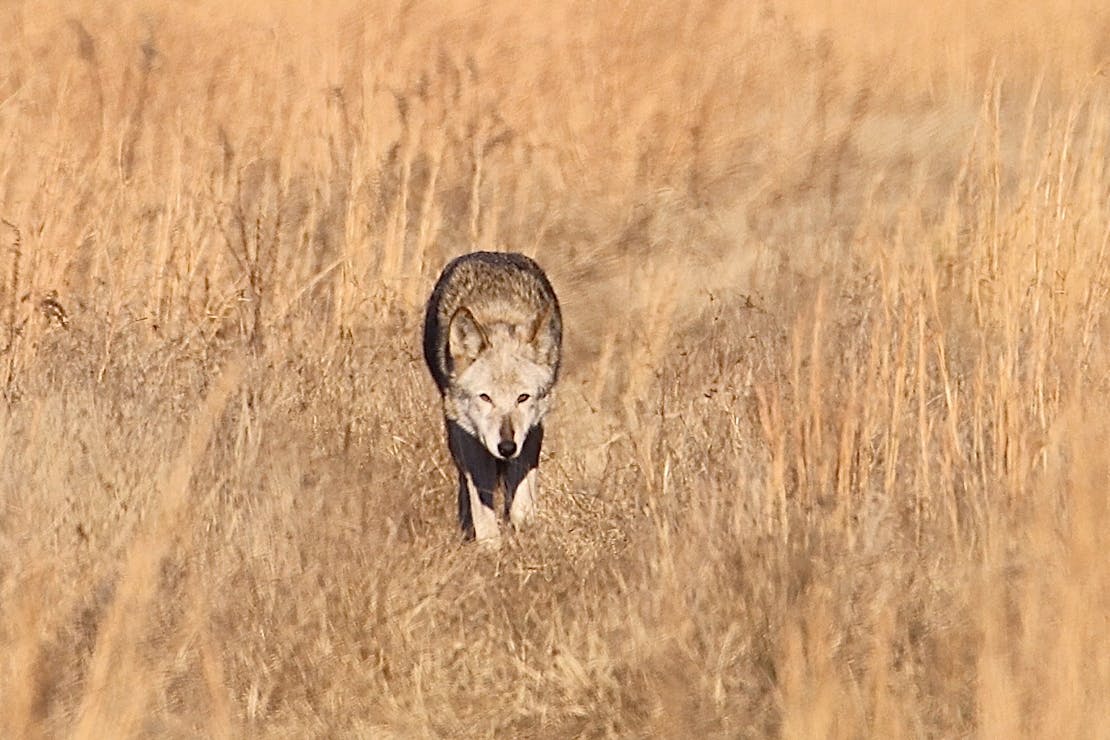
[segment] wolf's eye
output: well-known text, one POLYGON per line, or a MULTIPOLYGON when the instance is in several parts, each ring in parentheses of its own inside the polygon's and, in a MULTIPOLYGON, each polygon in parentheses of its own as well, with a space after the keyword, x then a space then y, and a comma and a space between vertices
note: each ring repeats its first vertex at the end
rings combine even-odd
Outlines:
POLYGON ((518 396, 517 401, 518 404, 523 403, 530 399, 530 395, 528 394, 522 394, 518 396))
POLYGON ((487 394, 483 393, 479 395, 479 398, 483 401, 487 403, 492 403, 491 397, 487 394))

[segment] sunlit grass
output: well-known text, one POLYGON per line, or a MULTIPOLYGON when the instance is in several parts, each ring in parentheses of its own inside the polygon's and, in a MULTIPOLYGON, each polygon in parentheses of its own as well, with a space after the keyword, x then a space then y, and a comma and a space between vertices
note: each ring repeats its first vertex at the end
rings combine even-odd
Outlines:
POLYGON ((0 406, 0 734, 7 736, 788 736, 1108 737, 1110 583, 1107 439, 1110 249, 1110 14, 1094 1, 1009 9, 992 4, 668 4, 647 6, 493 3, 180 4, 13 3, 0 10, 0 406), (563 301, 567 354, 541 471, 541 520, 493 555, 461 543, 438 399, 418 353, 422 303, 444 261, 471 248, 515 248, 538 258, 563 301))

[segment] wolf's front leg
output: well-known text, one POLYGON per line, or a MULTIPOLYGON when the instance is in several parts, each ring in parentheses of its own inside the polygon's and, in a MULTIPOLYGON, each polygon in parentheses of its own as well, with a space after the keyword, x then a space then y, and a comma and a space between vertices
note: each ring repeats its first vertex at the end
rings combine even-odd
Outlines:
POLYGON ((494 507, 494 493, 498 480, 496 459, 482 446, 480 442, 454 422, 448 422, 449 446, 460 475, 459 494, 459 521, 465 535, 485 544, 495 546, 499 543, 499 530, 497 517, 494 507))
POLYGON ((536 510, 537 484, 537 471, 534 467, 526 475, 523 481, 519 484, 510 507, 509 516, 513 526, 519 528, 531 522, 534 518, 536 510))
POLYGON ((458 521, 465 539, 474 539, 475 533, 470 500, 470 484, 467 476, 465 470, 459 469, 458 505, 458 521))
POLYGON ((499 543, 500 537, 498 519, 494 507, 494 493, 492 489, 483 488, 480 484, 476 484, 473 478, 468 476, 469 501, 475 539, 480 543, 496 547, 499 543))
POLYGON ((507 513, 514 526, 520 527, 531 521, 535 515, 537 500, 537 471, 543 436, 543 426, 539 425, 531 430, 525 439, 520 454, 508 462, 505 479, 507 513))

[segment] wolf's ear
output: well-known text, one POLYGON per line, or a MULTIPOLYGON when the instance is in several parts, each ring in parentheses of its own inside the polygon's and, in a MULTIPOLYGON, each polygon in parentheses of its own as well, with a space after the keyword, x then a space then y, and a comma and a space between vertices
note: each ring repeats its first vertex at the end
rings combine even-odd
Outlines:
POLYGON ((549 356, 555 349, 555 328, 553 324, 555 318, 552 305, 548 305, 537 314, 530 328, 527 342, 533 346, 541 356, 549 356))
POLYGON ((449 326, 449 350, 454 362, 455 373, 459 373, 475 360, 483 350, 489 346, 488 338, 485 330, 467 307, 460 307, 452 317, 449 326))

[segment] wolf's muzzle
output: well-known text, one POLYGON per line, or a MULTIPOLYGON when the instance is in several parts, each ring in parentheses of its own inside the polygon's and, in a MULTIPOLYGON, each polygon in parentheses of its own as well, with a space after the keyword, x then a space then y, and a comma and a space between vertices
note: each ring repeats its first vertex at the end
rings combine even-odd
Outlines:
POLYGON ((513 429, 510 417, 506 416, 502 420, 499 431, 500 440, 497 449, 498 453, 505 459, 511 458, 517 451, 517 446, 513 439, 513 429))

